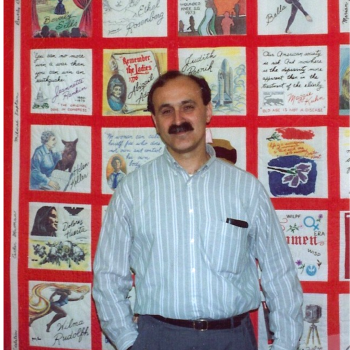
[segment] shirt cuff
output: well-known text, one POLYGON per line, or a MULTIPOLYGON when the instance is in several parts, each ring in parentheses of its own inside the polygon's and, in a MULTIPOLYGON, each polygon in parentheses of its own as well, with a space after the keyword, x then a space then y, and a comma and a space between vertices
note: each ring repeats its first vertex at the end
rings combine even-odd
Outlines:
POLYGON ((290 346, 284 347, 286 346, 276 344, 274 343, 270 349, 271 350, 296 350, 297 348, 297 346, 293 347, 294 346, 290 346))
POLYGON ((118 350, 128 350, 134 343, 138 335, 138 332, 136 331, 132 331, 122 335, 118 340, 116 345, 118 350))

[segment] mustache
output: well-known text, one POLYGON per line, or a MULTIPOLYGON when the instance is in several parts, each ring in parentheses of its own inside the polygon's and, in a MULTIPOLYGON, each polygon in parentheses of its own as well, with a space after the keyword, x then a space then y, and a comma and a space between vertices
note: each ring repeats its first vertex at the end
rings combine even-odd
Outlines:
POLYGON ((183 122, 182 124, 178 125, 171 125, 169 128, 168 133, 171 134, 176 134, 182 132, 190 131, 194 130, 192 126, 189 122, 183 122))

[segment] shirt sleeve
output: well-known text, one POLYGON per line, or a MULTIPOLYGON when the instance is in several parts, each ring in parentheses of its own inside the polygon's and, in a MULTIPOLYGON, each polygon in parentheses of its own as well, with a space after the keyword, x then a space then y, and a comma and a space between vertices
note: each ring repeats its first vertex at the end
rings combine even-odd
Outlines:
POLYGON ((270 329, 274 334, 274 341, 273 350, 293 350, 297 349, 303 329, 303 318, 302 311, 303 295, 300 283, 297 274, 296 268, 283 232, 277 216, 269 197, 261 185, 258 192, 259 194, 256 220, 257 256, 261 270, 261 283, 266 302, 270 312, 270 329))
POLYGON ((113 195, 104 218, 96 254, 94 261, 94 279, 93 294, 101 326, 104 332, 110 340, 117 346, 118 350, 125 350, 133 344, 138 334, 136 325, 133 321, 133 316, 128 297, 128 294, 132 286, 132 279, 130 270, 129 255, 132 237, 129 214, 129 210, 123 199, 123 195, 119 189, 113 195))

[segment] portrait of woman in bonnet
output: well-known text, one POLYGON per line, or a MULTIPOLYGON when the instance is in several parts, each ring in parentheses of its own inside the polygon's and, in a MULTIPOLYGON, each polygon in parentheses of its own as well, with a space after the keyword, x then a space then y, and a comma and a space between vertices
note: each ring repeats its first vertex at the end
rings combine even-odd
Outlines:
POLYGON ((112 76, 108 84, 107 93, 107 97, 108 103, 110 107, 113 111, 121 111, 125 103, 126 87, 125 81, 124 80, 121 75, 117 74, 112 76))

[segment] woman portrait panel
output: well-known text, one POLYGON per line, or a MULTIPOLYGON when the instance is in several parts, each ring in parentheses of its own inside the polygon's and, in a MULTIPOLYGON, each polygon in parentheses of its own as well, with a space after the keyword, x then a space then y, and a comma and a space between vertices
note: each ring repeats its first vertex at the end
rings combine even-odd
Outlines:
POLYGON ((42 206, 37 212, 34 221, 31 233, 32 236, 38 236, 55 237, 57 236, 58 222, 58 217, 56 208, 52 206, 42 206))

